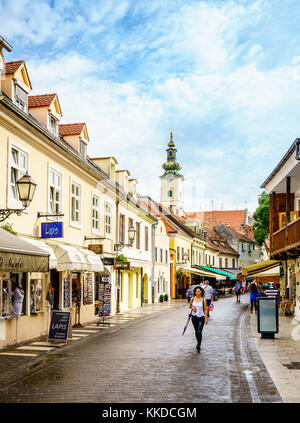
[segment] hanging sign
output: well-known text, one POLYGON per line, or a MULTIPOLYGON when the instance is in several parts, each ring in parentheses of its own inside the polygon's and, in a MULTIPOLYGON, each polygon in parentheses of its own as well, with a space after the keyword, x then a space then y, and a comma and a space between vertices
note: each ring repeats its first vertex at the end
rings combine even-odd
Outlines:
POLYGON ((53 310, 52 312, 50 325, 49 330, 48 339, 61 341, 63 340, 67 341, 68 334, 70 323, 70 312, 53 310))
POLYGON ((63 223, 61 222, 50 222, 48 223, 41 223, 41 238, 58 238, 63 237, 63 223))
POLYGON ((102 260, 103 265, 106 266, 114 266, 115 264, 115 258, 113 257, 103 257, 102 260))
POLYGON ((118 270, 130 270, 130 262, 116 262, 115 265, 115 269, 118 270))
POLYGON ((103 245, 101 244, 90 244, 88 247, 88 249, 92 251, 96 254, 103 254, 103 245))

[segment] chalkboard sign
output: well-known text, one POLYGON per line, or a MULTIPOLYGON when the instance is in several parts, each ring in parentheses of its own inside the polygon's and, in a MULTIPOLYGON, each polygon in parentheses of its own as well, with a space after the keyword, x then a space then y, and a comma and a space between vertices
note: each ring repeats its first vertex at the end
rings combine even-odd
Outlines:
POLYGON ((58 340, 62 341, 63 340, 67 341, 68 333, 70 322, 70 312, 60 311, 53 310, 52 312, 50 325, 48 337, 48 340, 58 340))

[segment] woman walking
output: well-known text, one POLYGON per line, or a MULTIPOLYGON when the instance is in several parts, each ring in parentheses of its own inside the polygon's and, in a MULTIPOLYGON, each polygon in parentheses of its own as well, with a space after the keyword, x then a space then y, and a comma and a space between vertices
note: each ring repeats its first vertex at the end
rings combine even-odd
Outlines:
POLYGON ((258 291, 257 286, 255 282, 252 282, 250 286, 250 294, 251 312, 252 315, 253 309, 254 307, 256 313, 257 308, 257 303, 258 291))
POLYGON ((208 307, 205 299, 204 298, 205 293, 203 287, 198 286, 193 289, 193 296, 190 301, 190 307, 192 310, 192 321, 195 331, 197 342, 197 347, 196 345, 197 352, 200 352, 202 339, 202 332, 204 325, 208 323, 208 307))

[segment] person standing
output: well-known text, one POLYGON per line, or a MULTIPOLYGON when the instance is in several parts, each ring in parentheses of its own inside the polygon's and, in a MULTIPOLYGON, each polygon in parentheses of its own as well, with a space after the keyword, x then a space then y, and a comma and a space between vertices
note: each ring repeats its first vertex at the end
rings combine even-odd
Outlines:
POLYGON ((257 286, 255 282, 252 282, 250 286, 250 295, 251 311, 251 315, 253 312, 253 308, 255 308, 255 313, 257 310, 257 303, 258 291, 257 286))
POLYGON ((208 308, 207 303, 204 297, 205 296, 204 289, 200 286, 196 286, 193 291, 193 296, 190 301, 190 306, 189 306, 192 310, 192 321, 195 331, 195 335, 197 340, 196 351, 200 352, 202 340, 202 332, 204 325, 208 323, 208 308))
POLYGON ((208 308, 208 317, 210 317, 209 312, 209 308, 212 300, 213 302, 214 300, 214 295, 213 288, 209 285, 209 281, 207 280, 205 280, 202 286, 202 287, 204 290, 205 295, 204 297, 206 301, 208 308))
POLYGON ((235 292, 237 300, 236 299, 237 303, 240 303, 240 298, 242 286, 241 287, 241 282, 238 280, 234 288, 235 288, 235 292))

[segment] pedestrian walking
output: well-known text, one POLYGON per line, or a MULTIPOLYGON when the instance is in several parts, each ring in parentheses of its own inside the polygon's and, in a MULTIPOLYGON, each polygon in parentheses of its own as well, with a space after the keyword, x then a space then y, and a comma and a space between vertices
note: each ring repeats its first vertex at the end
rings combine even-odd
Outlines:
POLYGON ((204 289, 200 286, 196 286, 193 291, 193 296, 190 301, 190 307, 192 311, 192 321, 195 331, 195 335, 197 340, 196 351, 200 352, 202 340, 202 332, 204 325, 208 323, 208 306, 206 301, 204 297, 205 296, 204 289))
POLYGON ((208 308, 208 317, 210 317, 209 312, 210 306, 212 301, 214 301, 214 291, 212 287, 210 285, 208 280, 205 280, 203 283, 202 287, 204 290, 205 295, 204 297, 206 301, 208 308))
POLYGON ((242 286, 240 281, 237 281, 237 282, 234 288, 235 288, 235 292, 237 300, 237 303, 240 303, 240 298, 242 286))
POLYGON ((264 288, 262 283, 260 282, 259 281, 257 285, 258 293, 258 297, 260 297, 264 296, 264 288))
POLYGON ((251 314, 253 313, 253 309, 254 307, 256 313, 257 309, 257 303, 258 291, 257 286, 255 282, 252 282, 250 286, 250 296, 251 310, 251 314))
POLYGON ((244 281, 242 284, 242 295, 244 295, 245 289, 245 285, 246 285, 244 281))

